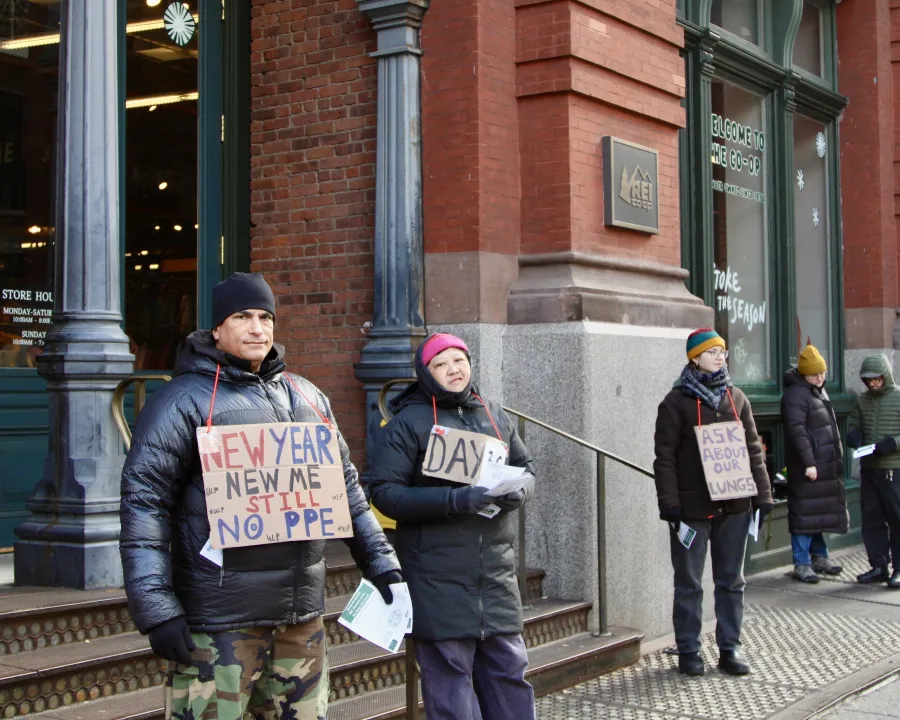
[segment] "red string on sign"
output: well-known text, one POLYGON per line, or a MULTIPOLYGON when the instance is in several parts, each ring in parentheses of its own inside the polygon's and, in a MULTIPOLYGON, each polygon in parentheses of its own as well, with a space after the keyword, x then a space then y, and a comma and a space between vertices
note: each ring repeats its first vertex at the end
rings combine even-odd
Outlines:
POLYGON ((207 422, 207 432, 210 432, 212 427, 212 417, 219 379, 221 366, 218 363, 215 378, 210 407, 207 422))
POLYGON ((333 423, 319 410, 318 406, 312 403, 300 389, 287 373, 284 374, 290 384, 315 411, 319 416, 324 424, 331 428, 333 423))
MULTIPOLYGON (((476 398, 481 403, 485 410, 496 434, 498 438, 501 442, 505 442, 502 437, 494 420, 486 404, 479 396, 472 392, 472 396, 476 398)), ((434 425, 438 425, 437 414, 436 400, 433 395, 432 400, 434 421, 434 425)))
MULTIPOLYGON (((734 415, 736 420, 739 420, 739 418, 733 398, 730 389, 726 388, 726 392, 728 396, 731 403, 734 415)), ((702 426, 701 415, 701 403, 699 397, 697 399, 698 426, 702 426)))
MULTIPOLYGON (((331 428, 333 427, 332 422, 319 410, 318 406, 312 403, 300 389, 287 373, 284 374, 288 381, 298 393, 315 411, 319 416, 324 424, 331 428)), ((207 422, 207 433, 212 429, 212 418, 221 368, 221 364, 217 364, 217 367, 209 412, 207 422)))

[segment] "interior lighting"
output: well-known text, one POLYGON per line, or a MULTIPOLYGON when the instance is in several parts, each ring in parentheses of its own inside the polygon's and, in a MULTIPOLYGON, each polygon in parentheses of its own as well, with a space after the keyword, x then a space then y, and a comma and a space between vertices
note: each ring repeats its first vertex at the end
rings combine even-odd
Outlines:
POLYGON ((21 248, 26 249, 28 249, 32 247, 32 243, 30 242, 25 242, 21 243, 21 248))
MULTIPOLYGON (((0 41, 0 50, 22 49, 47 45, 58 44, 60 39, 60 33, 43 33, 45 34, 30 35, 19 38, 0 41)), ((126 25, 126 33, 130 34, 165 29, 164 19, 133 22, 126 25)), ((193 14, 195 23, 199 21, 199 15, 193 14)))
POLYGON ((127 252, 125 253, 125 257, 131 257, 133 253, 127 252))
POLYGON ((160 227, 161 226, 158 225, 154 226, 154 230, 158 231, 159 229, 160 231, 160 227))
POLYGON ((150 264, 149 267, 150 270, 155 270, 159 269, 159 264, 153 263, 155 264, 150 264))
POLYGON ((160 183, 158 187, 160 191, 167 189, 168 185, 169 184, 165 181, 164 181, 160 183))
POLYGON ((198 100, 200 92, 194 91, 188 93, 141 97, 128 99, 125 104, 128 109, 147 107, 163 104, 172 104, 180 102, 198 100))
POLYGON ((140 271, 142 269, 142 265, 138 264, 139 265, 135 265, 134 268, 136 271, 140 271))
POLYGON ((195 230, 199 229, 199 225, 195 223, 194 228, 195 230))
POLYGON ((150 112, 152 112, 156 110, 157 109, 157 105, 151 105, 148 110, 150 112))
POLYGON ((33 234, 38 234, 41 232, 41 228, 38 226, 34 225, 28 228, 28 233, 33 234))
POLYGON ((149 253, 149 251, 147 250, 143 250, 139 252, 141 256, 147 256, 149 253))
POLYGON ((146 0, 146 3, 148 7, 155 7, 159 5, 161 1, 162 0, 146 0))
POLYGON ((182 226, 177 224, 175 225, 174 226, 174 230, 179 232, 182 230, 182 226))

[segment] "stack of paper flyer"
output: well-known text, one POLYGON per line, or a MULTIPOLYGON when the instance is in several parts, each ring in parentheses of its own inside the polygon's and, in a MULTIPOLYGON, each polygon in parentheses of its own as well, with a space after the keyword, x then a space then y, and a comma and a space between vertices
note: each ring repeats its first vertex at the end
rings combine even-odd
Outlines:
POLYGON ((412 607, 408 586, 405 582, 390 585, 394 601, 390 605, 386 604, 377 588, 364 578, 337 621, 364 639, 386 650, 393 652, 397 651, 404 635, 411 631, 413 622, 412 607))

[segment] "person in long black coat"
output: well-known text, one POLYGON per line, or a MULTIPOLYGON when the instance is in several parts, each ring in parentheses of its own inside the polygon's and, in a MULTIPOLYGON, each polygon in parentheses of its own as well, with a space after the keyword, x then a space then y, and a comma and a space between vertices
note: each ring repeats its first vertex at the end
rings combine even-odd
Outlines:
POLYGON ((793 577, 801 582, 818 583, 820 573, 836 575, 843 569, 829 557, 824 533, 847 533, 849 523, 845 499, 843 451, 837 420, 825 387, 827 366, 824 359, 814 346, 808 345, 799 356, 798 368, 786 372, 781 407, 787 443, 788 516, 794 566, 793 577))
POLYGON ((497 438, 508 447, 508 465, 534 471, 533 464, 513 422, 497 403, 480 397, 472 381, 469 350, 461 338, 441 333, 430 336, 419 346, 416 356, 417 381, 389 403, 395 415, 383 429, 370 470, 371 501, 376 508, 397 521, 396 548, 413 605, 413 628, 427 717, 436 720, 535 720, 534 691, 524 677, 528 663, 524 639, 522 609, 515 569, 516 510, 528 499, 532 486, 495 498, 486 495, 486 487, 458 483, 429 474, 431 466, 425 454, 435 425, 497 438), (493 502, 501 511, 492 518, 478 514, 493 502))

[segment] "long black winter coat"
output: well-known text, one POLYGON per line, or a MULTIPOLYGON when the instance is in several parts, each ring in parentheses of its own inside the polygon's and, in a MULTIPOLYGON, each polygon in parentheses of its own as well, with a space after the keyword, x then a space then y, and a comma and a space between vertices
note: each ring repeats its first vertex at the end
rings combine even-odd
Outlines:
MULTIPOLYGON (((197 331, 187 338, 187 347, 177 361, 174 378, 153 395, 140 416, 122 474, 120 547, 130 611, 139 630, 144 633, 166 621, 184 615, 193 632, 215 632, 241 628, 301 623, 324 612, 324 541, 302 541, 224 550, 223 569, 199 555, 210 534, 196 433, 209 414, 217 363, 222 364, 212 419, 215 426, 272 422, 320 422, 318 414, 284 378, 283 348, 276 345, 257 375, 237 366, 240 362, 216 349, 209 331, 197 331)), ((337 433, 354 532, 346 541, 356 562, 368 579, 400 566, 366 502, 344 439, 337 433)), ((295 383, 324 416, 334 421, 327 398, 307 380, 291 375, 295 383)))
MULTIPOLYGON (((523 626, 521 605, 515 569, 514 540, 517 526, 514 515, 504 511, 492 519, 474 515, 449 515, 449 494, 459 484, 423 475, 421 471, 431 430, 435 422, 431 397, 416 382, 391 404, 397 414, 386 424, 371 467, 371 499, 381 512, 397 521, 395 545, 412 598, 414 622, 412 637, 432 641, 484 637, 522 632, 523 626)), ((443 401, 437 408, 437 424, 497 437, 486 410, 477 399, 471 397, 459 403, 443 401)), ((509 445, 508 465, 528 468, 533 473, 533 465, 512 421, 496 403, 485 401, 504 441, 509 445)))
POLYGON ((844 533, 848 532, 848 518, 845 498, 843 452, 837 421, 826 391, 812 386, 795 370, 790 370, 784 377, 785 390, 780 404, 786 437, 786 458, 788 489, 788 515, 790 532, 796 534, 814 534, 823 532, 844 533), (814 482, 805 476, 805 468, 815 466, 817 471, 817 478, 814 482))

